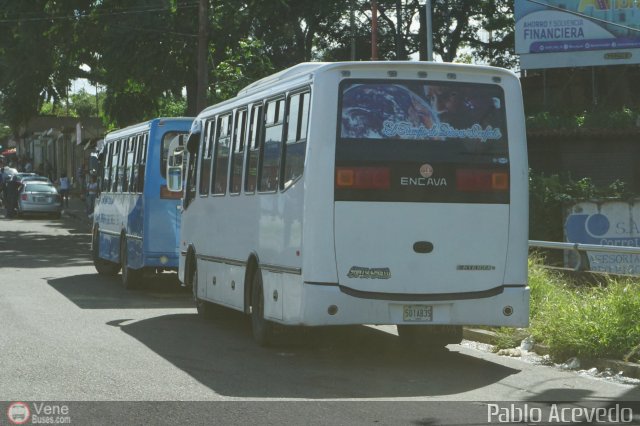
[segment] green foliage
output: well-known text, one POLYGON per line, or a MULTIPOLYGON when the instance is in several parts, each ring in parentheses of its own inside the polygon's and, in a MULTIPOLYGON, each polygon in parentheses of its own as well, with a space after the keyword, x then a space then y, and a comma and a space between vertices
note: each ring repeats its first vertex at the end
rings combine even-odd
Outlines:
POLYGON ((589 128, 609 128, 614 129, 635 127, 636 119, 638 114, 625 107, 620 110, 597 110, 593 112, 584 113, 584 119, 582 127, 589 128))
MULTIPOLYGON (((186 88, 186 110, 195 114, 197 55, 198 2, 185 0, 80 0, 66 1, 44 0, 5 0, 0 3, 0 104, 4 111, 3 118, 16 130, 42 109, 55 114, 64 106, 64 110, 80 116, 96 114, 89 99, 77 100, 75 109, 64 104, 70 81, 77 78, 86 78, 106 88, 104 109, 111 123, 121 126, 149 118, 156 113, 183 109, 166 99, 179 99, 186 88)), ((370 3, 352 0, 278 0, 274 2, 227 0, 223 2, 210 2, 208 18, 209 76, 210 101, 218 101, 234 95, 238 89, 268 73, 310 60, 343 60, 351 58, 351 45, 355 42, 357 60, 370 59, 371 16, 370 3), (353 26, 350 18, 353 10, 353 26)), ((513 63, 513 4, 508 0, 467 2, 460 0, 433 1, 434 46, 437 54, 446 61, 455 60, 466 47, 473 53, 461 55, 460 60, 466 62, 473 60, 504 66, 513 63)), ((420 0, 379 1, 379 19, 378 56, 382 59, 406 59, 419 50, 424 58, 424 6, 420 0)))
POLYGON ((528 116, 526 120, 526 125, 528 130, 553 129, 575 129, 579 127, 581 122, 578 116, 566 115, 557 115, 546 112, 541 112, 528 116))
POLYGON ((70 105, 74 115, 83 118, 93 117, 97 116, 98 110, 97 111, 98 105, 96 101, 96 96, 89 93, 82 89, 80 92, 70 95, 70 105))
POLYGON ((619 180, 614 181, 608 187, 598 188, 588 177, 576 181, 567 175, 559 175, 555 174, 548 176, 530 170, 529 177, 529 192, 530 198, 529 209, 529 231, 530 239, 552 241, 563 241, 564 237, 562 225, 563 221, 563 210, 567 204, 581 200, 610 199, 627 200, 635 196, 627 184, 619 180))
POLYGON ((627 129, 636 127, 636 123, 639 113, 625 107, 619 110, 601 109, 590 111, 585 111, 580 114, 573 115, 561 114, 553 114, 549 112, 541 112, 528 116, 526 121, 527 129, 531 130, 562 129, 566 130, 589 129, 627 129))
POLYGON ((228 48, 225 57, 226 59, 218 64, 213 73, 216 84, 210 100, 211 103, 219 102, 233 97, 237 95, 238 91, 254 81, 273 73, 274 69, 272 64, 264 50, 264 46, 262 42, 254 40, 245 39, 239 41, 237 45, 228 48))
POLYGON ((640 343, 640 292, 637 284, 630 280, 609 280, 606 286, 596 287, 575 287, 556 274, 544 269, 539 261, 531 260, 529 267, 529 285, 531 289, 531 321, 530 330, 535 340, 548 346, 552 357, 561 362, 574 355, 584 359, 603 358, 621 359, 640 343))
POLYGON ((169 96, 168 96, 161 99, 159 103, 158 111, 156 115, 159 117, 180 117, 186 115, 187 108, 187 104, 186 99, 169 96))

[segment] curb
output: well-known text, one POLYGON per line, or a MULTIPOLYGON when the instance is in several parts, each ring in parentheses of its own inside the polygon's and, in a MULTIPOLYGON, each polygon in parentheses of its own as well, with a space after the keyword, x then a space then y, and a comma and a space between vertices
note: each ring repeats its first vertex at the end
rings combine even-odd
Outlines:
MULTIPOLYGON (((597 359, 595 360, 580 360, 584 364, 581 369, 586 369, 595 367, 600 370, 604 370, 608 368, 616 372, 621 372, 625 376, 633 378, 640 379, 640 364, 616 360, 606 359, 597 359)), ((494 344, 497 340, 497 333, 490 331, 481 329, 463 328, 463 338, 474 341, 487 344, 494 344)), ((549 353, 548 347, 536 343, 532 351, 540 355, 545 355, 549 353)))

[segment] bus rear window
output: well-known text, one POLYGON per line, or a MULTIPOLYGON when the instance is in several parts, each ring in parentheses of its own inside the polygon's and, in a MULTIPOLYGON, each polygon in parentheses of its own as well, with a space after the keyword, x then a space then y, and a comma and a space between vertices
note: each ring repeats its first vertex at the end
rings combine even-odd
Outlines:
POLYGON ((162 138, 160 165, 160 172, 162 177, 166 179, 166 171, 168 156, 168 152, 170 145, 173 140, 177 138, 181 138, 186 139, 188 132, 183 132, 171 131, 164 134, 162 138))
POLYGON ((507 203, 509 198, 508 183, 509 163, 506 118, 503 88, 495 84, 464 83, 458 82, 345 80, 341 83, 336 152, 336 200, 388 201, 473 202, 507 203))

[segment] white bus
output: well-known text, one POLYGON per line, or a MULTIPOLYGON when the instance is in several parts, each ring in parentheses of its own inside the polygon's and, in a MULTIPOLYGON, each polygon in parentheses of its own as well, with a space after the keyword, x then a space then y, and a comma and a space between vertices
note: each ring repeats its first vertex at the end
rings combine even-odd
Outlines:
POLYGON ((520 84, 514 73, 493 67, 417 62, 349 62, 341 63, 303 63, 251 84, 236 97, 206 109, 197 116, 187 143, 189 155, 185 180, 181 232, 180 280, 192 286, 198 311, 205 314, 215 303, 251 314, 254 338, 261 344, 269 343, 275 324, 313 326, 359 324, 396 324, 401 339, 440 346, 461 341, 463 324, 524 327, 528 324, 529 289, 527 284, 528 190, 525 124, 520 84))

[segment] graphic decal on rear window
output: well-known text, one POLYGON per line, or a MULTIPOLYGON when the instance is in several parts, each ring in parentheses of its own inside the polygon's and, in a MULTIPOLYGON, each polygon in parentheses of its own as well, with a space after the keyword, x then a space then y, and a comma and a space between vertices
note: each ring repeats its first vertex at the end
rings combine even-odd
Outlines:
POLYGON ((503 95, 500 86, 487 84, 406 82, 401 84, 379 83, 351 83, 343 86, 340 137, 344 139, 395 139, 418 140, 475 140, 483 143, 502 139, 504 135, 505 121, 503 95))

